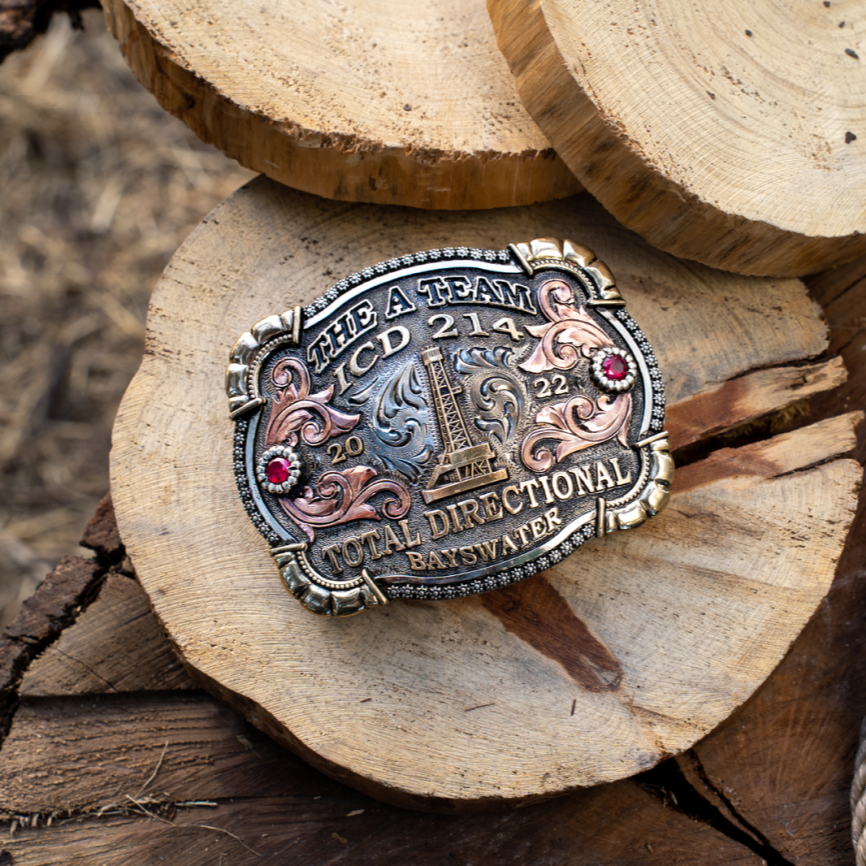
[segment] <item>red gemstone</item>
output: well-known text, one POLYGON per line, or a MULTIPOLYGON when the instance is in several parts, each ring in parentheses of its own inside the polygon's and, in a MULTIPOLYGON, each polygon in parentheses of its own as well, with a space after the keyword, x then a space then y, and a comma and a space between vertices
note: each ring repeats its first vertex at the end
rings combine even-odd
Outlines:
POLYGON ((283 484, 289 478, 290 472, 290 466, 289 461, 282 457, 277 457, 270 460, 266 467, 265 473, 269 482, 276 485, 283 484))
POLYGON ((623 357, 618 355, 610 355, 603 360, 602 365, 602 370, 607 378, 616 381, 624 379, 627 375, 628 369, 627 363, 623 357))

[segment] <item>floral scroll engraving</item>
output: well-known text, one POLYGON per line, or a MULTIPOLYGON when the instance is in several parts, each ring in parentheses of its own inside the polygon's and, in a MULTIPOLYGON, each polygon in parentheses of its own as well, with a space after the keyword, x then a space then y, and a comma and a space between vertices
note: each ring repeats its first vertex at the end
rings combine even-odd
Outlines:
POLYGON ((527 360, 517 366, 530 373, 540 373, 552 370, 570 370, 582 359, 591 359, 599 348, 613 347, 613 343, 606 333, 595 323, 583 306, 575 307, 573 289, 563 280, 549 280, 540 287, 538 294, 539 307, 549 321, 547 325, 525 326, 532 336, 540 338, 540 342, 527 360))
POLYGON ((524 396, 520 386, 509 372, 514 352, 508 347, 497 347, 488 350, 477 348, 461 349, 454 361, 455 370, 462 374, 471 376, 470 398, 476 411, 475 424, 478 429, 504 445, 515 429, 523 408, 524 396))
MULTIPOLYGON (((577 394, 562 402, 542 408, 536 415, 534 428, 525 436, 521 446, 521 458, 526 466, 535 471, 546 471, 570 454, 615 438, 627 446, 627 430, 632 414, 632 397, 630 391, 614 395, 602 394, 596 398, 585 394, 577 394), (546 439, 559 442, 554 451, 539 445, 546 439)), ((568 370, 587 365, 601 349, 614 348, 614 342, 595 322, 582 305, 575 305, 574 291, 565 281, 553 278, 540 287, 538 295, 540 309, 549 321, 545 325, 526 326, 527 330, 540 341, 528 358, 518 366, 529 373, 541 373, 553 370, 568 370)))
POLYGON ((597 402, 584 395, 577 395, 565 402, 543 408, 536 416, 536 425, 523 441, 521 448, 521 458, 526 466, 535 471, 546 471, 570 454, 616 437, 623 445, 627 446, 626 430, 631 416, 632 403, 630 394, 620 394, 615 396, 604 395, 597 402), (541 441, 551 439, 559 442, 554 454, 546 448, 534 449, 541 441))
MULTIPOLYGON (((413 362, 409 362, 400 368, 385 382, 373 404, 371 415, 371 428, 379 447, 378 458, 384 467, 400 474, 412 482, 416 482, 433 451, 433 436, 429 421, 429 408, 413 362)), ((353 397, 349 397, 349 402, 358 405, 363 405, 380 386, 380 382, 376 381, 353 397)))
POLYGON ((368 501, 375 495, 382 492, 394 494, 386 497, 380 508, 387 518, 398 519, 407 513, 411 505, 409 492, 400 482, 376 477, 377 471, 367 466, 355 466, 340 472, 334 471, 324 472, 315 488, 305 487, 302 496, 295 499, 280 497, 281 507, 301 528, 310 541, 315 541, 315 527, 329 527, 361 519, 380 520, 380 515, 368 501))
POLYGON ((296 447, 300 438, 306 445, 317 446, 331 438, 350 431, 357 425, 361 416, 343 413, 328 405, 333 395, 334 386, 313 395, 309 394, 311 381, 309 371, 304 361, 288 358, 276 364, 271 374, 271 378, 275 391, 272 401, 272 410, 265 439, 265 447, 286 443, 296 447))
MULTIPOLYGON (((360 465, 340 471, 325 471, 314 486, 305 486, 300 497, 277 496, 280 505, 289 517, 296 522, 310 541, 315 540, 315 530, 364 519, 378 520, 382 517, 370 501, 377 493, 387 493, 380 510, 387 518, 396 519, 406 515, 410 506, 410 496, 406 487, 398 481, 377 477, 377 471, 371 467, 360 465)), ((361 415, 344 413, 329 405, 333 395, 334 386, 310 395, 310 374, 305 362, 288 357, 276 364, 271 373, 271 382, 274 388, 272 410, 265 437, 265 448, 285 444, 296 447, 300 441, 312 448, 321 445, 329 439, 352 431, 361 419, 361 415)))

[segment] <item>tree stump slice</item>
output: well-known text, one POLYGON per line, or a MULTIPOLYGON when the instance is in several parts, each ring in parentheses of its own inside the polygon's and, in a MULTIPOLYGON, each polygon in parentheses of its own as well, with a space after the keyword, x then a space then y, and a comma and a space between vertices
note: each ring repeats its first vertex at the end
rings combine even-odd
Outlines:
POLYGON ((443 209, 511 206, 569 196, 582 188, 521 105, 507 65, 499 52, 483 0, 425 0, 408 7, 392 0, 375 0, 336 6, 323 0, 299 4, 237 3, 227 0, 105 0, 106 17, 134 73, 167 110, 187 123, 196 134, 248 167, 293 187, 333 199, 443 209))
POLYGON ((572 171, 612 214, 655 246, 680 256, 743 274, 807 274, 851 258, 866 249, 866 216, 860 204, 866 192, 866 121, 862 109, 866 94, 866 42, 862 42, 864 8, 816 2, 782 7, 770 2, 720 8, 714 3, 624 2, 589 4, 573 0, 487 0, 499 44, 510 65, 523 103, 572 171))
MULTIPOLYGON (((422 809, 465 810, 506 806, 632 775, 691 745, 739 706, 771 672, 827 591, 853 513, 861 467, 840 456, 853 447, 854 414, 737 448, 715 449, 707 434, 775 411, 799 399, 790 367, 826 348, 826 330, 817 308, 797 280, 746 279, 676 260, 649 247, 590 202, 562 202, 488 213, 436 214, 328 203, 259 178, 218 207, 176 254, 153 295, 145 360, 121 407, 114 437, 112 488, 122 537, 152 605, 193 678, 237 708, 257 726, 328 774, 383 800, 422 809), (406 602, 342 622, 310 616, 282 589, 263 541, 243 511, 232 476, 232 434, 222 388, 227 351, 237 335, 271 310, 308 303, 349 272, 415 250, 458 245, 500 248, 512 241, 558 233, 588 244, 612 269, 631 310, 657 349, 671 404, 671 436, 708 452, 679 469, 670 507, 642 530, 591 543, 544 575, 484 596, 446 603, 406 602), (713 393, 687 431, 675 425, 677 406, 713 393), (779 387, 767 387, 767 369, 779 367, 779 387)), ((841 380, 837 361, 802 374, 807 393, 841 380)))
MULTIPOLYGON (((229 708, 199 691, 113 691, 134 682, 130 676, 114 681, 106 667, 102 695, 87 677, 80 695, 61 667, 54 678, 43 676, 40 696, 22 695, 16 683, 31 658, 51 649, 51 641, 74 633, 77 657, 88 662, 104 654, 97 644, 110 632, 116 644, 112 670, 129 671, 143 659, 160 659, 167 645, 158 627, 145 628, 103 594, 84 591, 95 575, 116 573, 123 560, 109 499, 101 506, 85 537, 99 560, 66 560, 41 586, 17 622, 0 637, 1 728, 11 730, 0 745, 0 818, 5 832, 0 855, 18 866, 66 866, 71 862, 124 866, 132 862, 211 866, 221 858, 235 866, 287 866, 304 863, 441 866, 444 861, 479 866, 668 866, 679 861, 711 866, 854 866, 847 799, 861 716, 866 712, 866 665, 861 638, 866 622, 866 583, 861 579, 866 546, 866 495, 861 494, 854 531, 850 532, 831 590, 780 665, 745 704, 691 750, 641 775, 500 814, 447 815, 411 812, 379 803, 322 776, 245 722, 229 708), (84 612, 101 623, 89 649, 84 612)), ((810 280, 810 288, 825 310, 831 334, 830 355, 841 353, 852 374, 844 385, 813 396, 797 423, 808 424, 866 402, 866 258, 810 280)), ((866 424, 858 428, 858 459, 866 459, 866 424)), ((140 598, 129 595, 129 609, 141 609, 146 597, 133 581, 140 598)))

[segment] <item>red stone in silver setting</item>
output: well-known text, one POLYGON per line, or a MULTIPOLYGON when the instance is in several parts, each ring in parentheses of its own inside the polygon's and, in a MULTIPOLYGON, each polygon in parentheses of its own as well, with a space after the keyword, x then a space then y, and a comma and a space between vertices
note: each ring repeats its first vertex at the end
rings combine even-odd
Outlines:
POLYGON ((303 467, 303 461, 299 454, 287 445, 278 445, 268 449, 258 460, 256 468, 256 476, 259 483, 262 487, 271 493, 278 494, 285 494, 299 482, 303 467))
POLYGON ((623 357, 619 355, 611 355, 604 359, 602 363, 602 368, 603 372, 608 379, 619 381, 625 378, 628 372, 628 367, 627 363, 623 357))
POLYGON ((636 363, 630 353, 622 349, 616 347, 612 348, 601 348, 595 354, 590 368, 593 381, 601 389, 610 393, 621 393, 630 389, 636 380, 638 371, 636 363))
POLYGON ((272 484, 279 485, 285 483, 289 478, 291 471, 291 466, 288 460, 282 457, 274 457, 267 465, 265 469, 265 474, 268 480, 272 484))

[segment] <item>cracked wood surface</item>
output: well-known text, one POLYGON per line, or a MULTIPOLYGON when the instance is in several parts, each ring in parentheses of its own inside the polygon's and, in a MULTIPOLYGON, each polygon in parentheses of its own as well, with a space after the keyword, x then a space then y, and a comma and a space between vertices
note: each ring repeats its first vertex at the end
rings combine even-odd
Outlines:
POLYGON ((738 5, 662 0, 589 3, 573 0, 487 0, 498 43, 511 68, 521 100, 571 170, 614 216, 661 249, 726 270, 754 274, 808 274, 866 251, 866 215, 863 210, 866 123, 862 109, 866 88, 863 6, 808 2, 780 6, 773 0, 738 5))
POLYGON ((811 396, 835 388, 845 382, 847 375, 844 363, 839 356, 818 363, 791 367, 777 367, 761 370, 728 380, 720 384, 710 383, 707 387, 670 407, 667 417, 671 432, 671 449, 676 450, 710 436, 728 432, 767 414, 771 408, 775 410, 790 406, 811 396))
POLYGON ((166 641, 138 584, 124 575, 110 574, 100 589, 99 603, 92 606, 30 665, 19 687, 19 695, 32 697, 110 692, 132 692, 151 689, 180 689, 193 687, 189 677, 166 641), (139 648, 134 657, 123 651, 130 645, 139 648))
POLYGON ((591 543, 547 573, 499 594, 441 604, 405 603, 343 622, 312 618, 284 592, 262 541, 243 512, 231 472, 231 435, 222 388, 227 346, 255 320, 322 294, 341 275, 404 252, 458 244, 487 247, 558 233, 588 244, 613 270, 630 308, 655 346, 668 384, 672 437, 700 444, 708 435, 772 413, 843 379, 838 361, 803 365, 827 345, 826 327, 800 281, 738 277, 674 259, 649 247, 587 199, 498 212, 441 215, 325 202, 259 179, 218 207, 174 257, 152 298, 146 358, 118 414, 112 461, 112 489, 122 534, 149 600, 194 678, 325 773, 393 803, 440 810, 499 807, 629 776, 689 747, 743 703, 776 666, 827 591, 853 512, 862 469, 842 455, 854 446, 854 414, 707 455, 679 471, 669 511, 637 531, 591 543), (678 407, 714 392, 693 415, 678 407))
POLYGON ((522 106, 506 64, 498 50, 483 0, 417 0, 410 9, 393 0, 366 0, 347 5, 321 0, 303 3, 240 3, 224 0, 104 0, 105 15, 134 73, 167 110, 184 121, 202 138, 246 166, 293 187, 334 199, 444 209, 502 207, 564 197, 582 189, 522 106))
MULTIPOLYGON (((375 801, 319 774, 242 720, 235 712, 199 691, 71 696, 64 678, 54 687, 65 699, 23 698, 10 736, 0 751, 0 792, 9 828, 15 814, 25 823, 0 844, 18 866, 64 866, 71 862, 124 866, 129 863, 207 866, 222 859, 239 866, 314 862, 331 864, 454 863, 475 866, 499 864, 641 866, 699 863, 703 866, 852 866, 847 793, 860 718, 866 708, 866 663, 859 640, 866 625, 866 585, 862 579, 866 550, 866 498, 863 494, 830 593, 774 673, 743 706, 691 750, 633 778, 563 796, 543 804, 496 814, 452 816, 407 812, 375 801), (73 730, 85 731, 80 743, 67 741, 73 730), (48 769, 37 778, 21 775, 48 769)), ((810 399, 810 411, 800 423, 811 423, 866 401, 866 259, 810 280, 810 289, 825 309, 830 330, 830 354, 840 353, 852 374, 845 384, 810 399)), ((123 562, 110 503, 104 503, 86 537, 104 566, 123 562)), ((132 667, 137 657, 160 655, 128 640, 117 648, 132 667)), ((860 425, 856 455, 866 459, 866 425, 860 425)), ((123 635, 126 618, 113 606, 117 634, 123 635)), ((98 613, 99 596, 86 611, 98 613)))
POLYGON ((36 593, 26 600, 18 617, 0 636, 0 732, 7 730, 18 701, 17 690, 22 676, 31 661, 60 634, 64 626, 73 620, 76 612, 101 579, 103 570, 95 560, 74 556, 65 556, 52 573, 40 585, 36 593))

